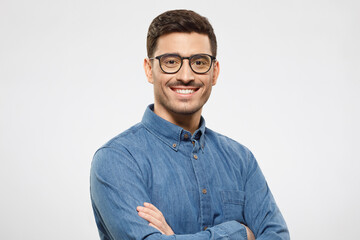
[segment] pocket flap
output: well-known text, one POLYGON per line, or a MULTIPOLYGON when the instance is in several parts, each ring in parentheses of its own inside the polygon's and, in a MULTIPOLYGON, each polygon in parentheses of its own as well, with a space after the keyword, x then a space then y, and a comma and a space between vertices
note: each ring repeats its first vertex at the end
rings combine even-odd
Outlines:
POLYGON ((221 196, 223 203, 228 203, 233 204, 244 205, 245 201, 245 192, 237 190, 228 190, 224 191, 221 191, 221 196))

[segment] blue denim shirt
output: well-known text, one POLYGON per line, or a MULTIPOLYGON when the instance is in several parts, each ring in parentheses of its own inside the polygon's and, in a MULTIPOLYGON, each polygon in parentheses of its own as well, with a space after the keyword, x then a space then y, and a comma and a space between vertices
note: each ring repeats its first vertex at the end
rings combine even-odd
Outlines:
POLYGON ((146 109, 142 121, 109 141, 96 152, 93 159, 91 171, 91 198, 96 221, 101 239, 190 239, 194 240, 201 239, 247 239, 245 227, 241 223, 247 225, 253 232, 257 239, 290 239, 286 224, 278 208, 262 173, 253 155, 247 148, 233 140, 217 133, 205 127, 205 122, 202 117, 199 129, 193 134, 157 116, 153 111, 153 104, 146 109), (148 225, 147 221, 138 216, 136 208, 145 202, 149 202, 155 205, 163 214, 167 222, 176 235, 169 236, 163 235, 156 229, 148 225))

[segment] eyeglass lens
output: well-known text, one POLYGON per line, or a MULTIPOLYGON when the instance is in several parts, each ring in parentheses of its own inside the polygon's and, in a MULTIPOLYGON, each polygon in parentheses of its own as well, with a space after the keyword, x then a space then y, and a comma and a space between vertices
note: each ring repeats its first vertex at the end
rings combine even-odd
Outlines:
MULTIPOLYGON (((198 73, 205 73, 210 69, 212 62, 211 56, 200 54, 199 55, 195 55, 191 57, 190 57, 189 61, 191 69, 195 72, 198 73)), ((161 67, 165 72, 170 73, 174 73, 178 71, 181 68, 182 64, 182 58, 178 55, 174 55, 168 54, 170 55, 165 55, 160 58, 160 61, 161 67)))

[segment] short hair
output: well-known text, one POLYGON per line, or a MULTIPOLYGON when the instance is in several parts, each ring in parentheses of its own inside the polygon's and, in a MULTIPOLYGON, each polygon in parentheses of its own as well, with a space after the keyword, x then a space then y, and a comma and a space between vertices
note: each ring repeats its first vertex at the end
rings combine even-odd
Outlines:
POLYGON ((202 16, 195 12, 190 10, 182 10, 173 10, 167 11, 161 14, 154 19, 151 23, 148 30, 147 39, 147 51, 148 57, 152 57, 156 49, 157 45, 157 41, 160 36, 171 33, 175 32, 179 32, 190 33, 194 32, 202 34, 206 34, 209 38, 212 55, 216 57, 217 51, 217 43, 215 34, 213 29, 210 23, 207 18, 202 16))

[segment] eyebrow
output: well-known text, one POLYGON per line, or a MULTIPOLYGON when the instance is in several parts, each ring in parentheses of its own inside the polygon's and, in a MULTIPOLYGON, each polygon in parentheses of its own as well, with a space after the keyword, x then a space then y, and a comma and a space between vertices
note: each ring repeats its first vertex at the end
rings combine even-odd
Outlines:
MULTIPOLYGON (((169 53, 165 53, 161 54, 158 55, 164 55, 166 54, 173 55, 171 54, 175 55, 179 55, 180 57, 184 57, 184 56, 177 52, 173 52, 169 53)), ((198 55, 202 54, 211 55, 211 53, 197 53, 193 54, 187 57, 195 56, 193 55, 198 55)))

